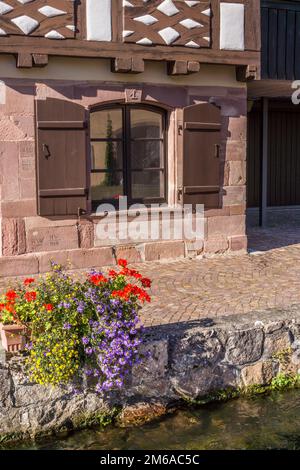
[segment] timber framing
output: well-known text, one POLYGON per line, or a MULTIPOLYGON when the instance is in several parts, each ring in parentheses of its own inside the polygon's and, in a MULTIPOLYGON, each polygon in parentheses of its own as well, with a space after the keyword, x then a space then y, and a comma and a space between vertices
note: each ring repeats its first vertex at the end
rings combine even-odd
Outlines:
MULTIPOLYGON (((48 62, 48 57, 59 56, 79 58, 102 58, 111 60, 111 70, 117 73, 140 73, 144 71, 144 61, 163 61, 167 63, 167 73, 173 75, 193 73, 199 71, 201 64, 218 64, 240 66, 236 77, 243 81, 253 77, 255 69, 255 79, 259 78, 258 69, 260 61, 260 0, 223 0, 222 3, 244 5, 245 13, 245 42, 243 50, 221 50, 220 45, 220 0, 212 0, 203 4, 210 5, 211 11, 210 41, 206 47, 186 47, 177 44, 178 40, 172 45, 153 44, 149 47, 131 42, 126 42, 122 35, 124 27, 124 14, 121 0, 112 0, 112 33, 111 41, 104 41, 88 40, 86 13, 86 0, 74 1, 74 18, 76 29, 73 37, 66 37, 60 40, 51 39, 36 35, 9 34, 5 36, 0 36, 0 54, 13 54, 17 57, 16 66, 22 68, 27 68, 37 66, 46 66, 48 62)), ((161 0, 154 0, 159 4, 161 0)))

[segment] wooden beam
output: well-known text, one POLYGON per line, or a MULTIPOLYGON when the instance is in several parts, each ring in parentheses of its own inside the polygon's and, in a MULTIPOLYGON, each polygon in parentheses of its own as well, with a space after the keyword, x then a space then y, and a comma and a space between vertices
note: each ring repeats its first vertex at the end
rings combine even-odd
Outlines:
POLYGON ((39 54, 36 53, 32 54, 34 65, 38 67, 43 67, 47 65, 48 63, 48 55, 46 54, 39 54))
POLYGON ((269 144, 268 140, 269 118, 269 102, 268 98, 262 98, 262 141, 261 164, 261 187, 260 210, 260 221, 259 219, 260 226, 265 227, 267 224, 267 206, 268 184, 268 150, 269 144))
POLYGON ((200 71, 200 62, 196 61, 169 61, 167 65, 167 69, 168 75, 187 75, 192 73, 196 73, 200 71))
POLYGON ((188 73, 188 62, 184 60, 176 60, 174 61, 169 61, 167 64, 167 71, 168 75, 187 75, 188 73))
POLYGON ((144 65, 144 61, 142 58, 136 57, 118 57, 116 58, 111 60, 111 70, 116 73, 140 73, 144 72, 145 67, 144 65))
POLYGON ((200 49, 187 48, 176 46, 171 47, 161 46, 155 46, 147 49, 135 44, 114 43, 89 41, 78 39, 66 39, 62 41, 55 41, 51 39, 27 36, 25 37, 21 36, 7 37, 2 36, 0 43, 0 53, 29 53, 46 54, 55 56, 76 57, 112 58, 119 57, 137 57, 147 60, 161 61, 176 60, 197 61, 201 63, 238 65, 258 65, 260 62, 260 51, 226 51, 215 49, 206 48, 200 49))
POLYGON ((144 72, 145 68, 145 63, 143 59, 138 57, 133 57, 132 59, 132 63, 131 72, 134 73, 140 73, 144 72))
POLYGON ((112 58, 111 65, 112 72, 121 73, 126 73, 131 71, 132 63, 132 62, 131 58, 121 57, 115 57, 117 58, 113 59, 112 58))
POLYGON ((236 77, 237 81, 242 82, 246 82, 254 80, 258 80, 260 78, 258 74, 258 67, 254 65, 250 65, 246 66, 244 65, 242 66, 237 66, 236 69, 236 77))
POLYGON ((20 68, 32 68, 33 64, 32 55, 29 53, 18 53, 17 58, 17 67, 20 68))
POLYGON ((200 62, 194 61, 188 61, 188 73, 196 73, 200 71, 200 62))

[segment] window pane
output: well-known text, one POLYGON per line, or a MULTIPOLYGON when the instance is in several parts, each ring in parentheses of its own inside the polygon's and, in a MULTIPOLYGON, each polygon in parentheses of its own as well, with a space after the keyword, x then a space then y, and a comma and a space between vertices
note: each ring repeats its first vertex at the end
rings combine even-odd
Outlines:
POLYGON ((163 149, 163 143, 160 141, 131 141, 131 167, 136 169, 147 168, 164 168, 163 149))
POLYGON ((119 196, 124 194, 123 183, 123 176, 122 172, 116 172, 112 173, 103 173, 91 174, 91 196, 93 201, 100 201, 110 199, 118 199, 118 195, 119 196))
POLYGON ((148 198, 164 198, 164 171, 146 171, 144 172, 132 172, 132 195, 133 199, 148 198))
POLYGON ((90 120, 90 126, 91 138, 122 138, 123 131, 122 130, 122 109, 107 109, 91 113, 90 120))
POLYGON ((131 119, 131 138, 162 138, 162 115, 154 112, 142 109, 132 109, 130 113, 131 119))
POLYGON ((122 142, 91 142, 91 165, 92 169, 108 170, 112 171, 118 169, 122 169, 123 165, 123 157, 122 142))

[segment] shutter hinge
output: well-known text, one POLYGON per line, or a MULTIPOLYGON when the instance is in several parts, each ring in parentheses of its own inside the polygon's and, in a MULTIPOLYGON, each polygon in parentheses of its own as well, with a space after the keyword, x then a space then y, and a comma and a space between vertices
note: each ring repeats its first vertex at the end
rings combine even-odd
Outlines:
POLYGON ((183 194, 183 188, 181 187, 180 186, 177 190, 177 201, 180 202, 183 194))
POLYGON ((183 127, 183 125, 182 124, 178 124, 178 135, 182 135, 183 127))

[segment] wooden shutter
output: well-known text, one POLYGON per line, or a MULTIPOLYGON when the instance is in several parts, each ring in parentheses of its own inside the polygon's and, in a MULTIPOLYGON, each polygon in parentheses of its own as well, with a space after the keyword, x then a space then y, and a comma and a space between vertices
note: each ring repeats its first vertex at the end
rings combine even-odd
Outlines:
POLYGON ((183 204, 204 204, 206 209, 219 207, 220 180, 220 154, 221 132, 221 117, 219 108, 208 103, 192 105, 184 109, 183 120, 183 145, 184 149, 183 156, 183 204))
POLYGON ((87 132, 85 108, 74 103, 58 99, 48 98, 49 99, 36 101, 38 162, 38 214, 44 216, 73 215, 78 214, 78 210, 86 211, 87 207, 87 175, 86 142, 87 132))

